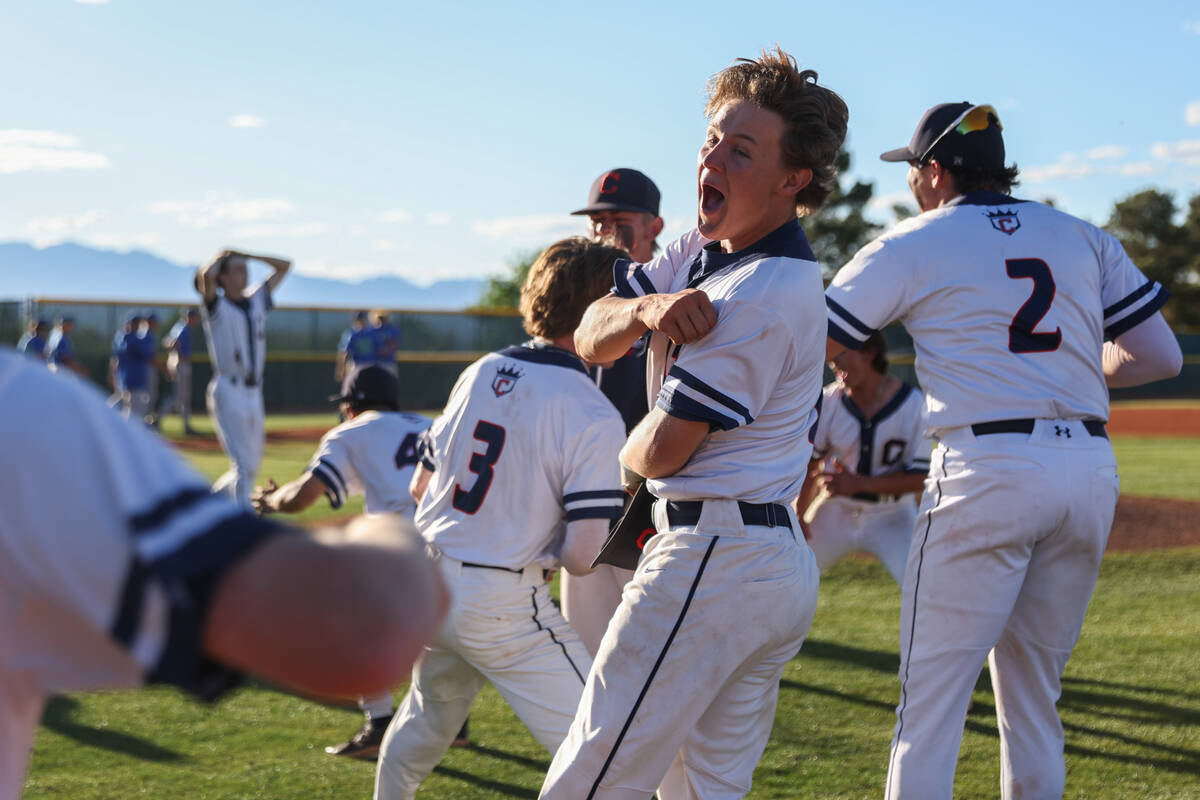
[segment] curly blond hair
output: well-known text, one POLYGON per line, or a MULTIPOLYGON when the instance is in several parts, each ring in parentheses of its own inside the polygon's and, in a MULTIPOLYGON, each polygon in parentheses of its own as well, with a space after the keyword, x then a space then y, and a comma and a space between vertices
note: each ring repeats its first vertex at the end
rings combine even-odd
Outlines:
POLYGON ((590 303, 607 293, 613 284, 612 266, 615 260, 629 257, 624 250, 607 245, 593 243, 582 237, 573 237, 553 243, 542 252, 531 267, 522 288, 519 307, 524 321, 524 328, 530 335, 551 339, 573 333, 590 303))

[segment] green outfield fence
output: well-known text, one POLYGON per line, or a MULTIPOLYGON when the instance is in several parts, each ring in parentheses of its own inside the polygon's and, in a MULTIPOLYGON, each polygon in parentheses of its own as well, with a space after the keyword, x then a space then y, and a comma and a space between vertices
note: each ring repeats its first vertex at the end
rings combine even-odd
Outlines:
MULTIPOLYGON (((483 354, 528 339, 515 312, 388 310, 391 322, 402 332, 397 358, 403 409, 440 409, 461 369, 483 354)), ((306 412, 331 408, 327 398, 337 388, 332 378, 337 344, 355 309, 323 307, 278 307, 270 314, 268 324, 268 356, 264 381, 264 398, 268 412, 306 412)), ((52 320, 64 314, 76 318, 75 347, 94 381, 105 386, 107 382, 107 364, 114 335, 126 315, 134 311, 155 312, 160 320, 160 338, 174 324, 182 308, 179 304, 73 300, 62 298, 32 298, 18 301, 0 301, 0 342, 15 344, 30 319, 40 316, 52 320)), ((1112 399, 1200 398, 1200 334, 1179 334, 1185 360, 1183 372, 1177 378, 1131 389, 1112 390, 1112 399)), ((893 372, 915 384, 912 341, 899 326, 886 329, 893 372)), ((193 409, 204 409, 204 389, 211 374, 201 328, 197 325, 192 395, 193 409)))

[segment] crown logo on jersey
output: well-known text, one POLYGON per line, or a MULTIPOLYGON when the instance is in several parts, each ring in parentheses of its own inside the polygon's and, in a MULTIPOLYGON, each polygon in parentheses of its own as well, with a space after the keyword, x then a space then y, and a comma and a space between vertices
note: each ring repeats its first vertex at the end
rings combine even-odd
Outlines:
POLYGON ((1012 235, 1017 230, 1021 227, 1016 210, 1002 210, 998 209, 994 212, 988 212, 987 215, 993 228, 1008 235, 1012 235))
POLYGON ((497 397, 500 397, 511 392, 515 387, 516 382, 524 374, 515 367, 510 368, 501 365, 497 370, 491 385, 492 390, 497 397))

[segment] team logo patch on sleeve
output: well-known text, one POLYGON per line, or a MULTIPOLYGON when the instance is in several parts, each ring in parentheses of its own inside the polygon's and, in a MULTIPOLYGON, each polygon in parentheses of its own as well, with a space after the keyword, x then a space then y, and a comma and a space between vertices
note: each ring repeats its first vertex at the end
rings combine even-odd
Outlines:
POLYGON ((496 396, 500 397, 512 391, 517 381, 524 374, 517 369, 500 366, 497 370, 492 382, 491 387, 496 396))
POLYGON ((1011 235, 1020 228, 1021 224, 1016 210, 1004 210, 998 209, 994 212, 988 212, 987 215, 993 228, 1008 235, 1011 235))

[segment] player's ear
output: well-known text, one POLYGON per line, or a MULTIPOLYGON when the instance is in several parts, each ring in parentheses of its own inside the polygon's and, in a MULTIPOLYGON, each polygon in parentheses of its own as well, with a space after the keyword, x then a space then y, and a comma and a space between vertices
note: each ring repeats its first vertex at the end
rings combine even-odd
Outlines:
POLYGON ((813 176, 813 172, 811 168, 802 168, 792 171, 786 174, 784 182, 781 187, 781 191, 786 194, 793 196, 797 194, 811 183, 813 176))
POLYGON ((650 223, 648 228, 651 234, 652 238, 657 238, 661 233, 664 227, 664 219, 660 216, 656 216, 650 223))

